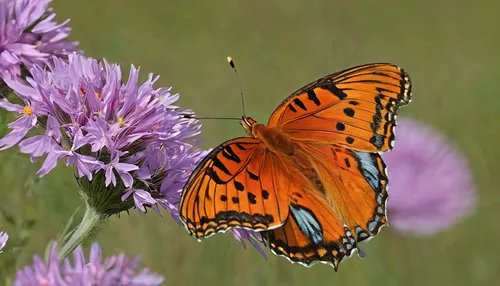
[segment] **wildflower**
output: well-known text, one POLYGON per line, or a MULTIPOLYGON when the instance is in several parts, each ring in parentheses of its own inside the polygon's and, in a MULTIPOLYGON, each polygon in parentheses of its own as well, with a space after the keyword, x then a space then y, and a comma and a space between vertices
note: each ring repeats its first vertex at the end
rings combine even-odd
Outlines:
MULTIPOLYGON (((53 64, 46 68, 35 65, 30 71, 31 77, 27 77, 27 84, 21 81, 6 79, 8 85, 24 103, 24 106, 11 103, 4 99, 0 100, 0 107, 18 113, 18 119, 8 125, 13 131, 0 140, 0 151, 19 144, 21 152, 31 155, 32 162, 45 156, 45 160, 38 172, 41 178, 55 168, 59 160, 65 160, 67 166, 72 165, 81 186, 93 181, 96 176, 103 179, 103 184, 96 190, 104 192, 106 188, 119 190, 122 200, 133 199, 137 208, 145 210, 144 205, 155 207, 158 203, 170 210, 165 200, 174 193, 179 193, 188 175, 204 152, 193 150, 196 146, 191 138, 199 133, 199 126, 196 120, 183 118, 177 106, 171 105, 178 99, 178 95, 172 95, 169 88, 154 89, 153 84, 159 79, 150 74, 146 82, 138 86, 139 69, 132 66, 128 82, 122 83, 120 66, 104 61, 100 63, 93 59, 72 53, 67 62, 54 57, 53 64), (45 129, 45 134, 23 139, 31 129, 45 129)), ((103 205, 98 211, 109 215, 117 212, 108 212, 103 205)))
POLYGON ((2 0, 0 6, 0 77, 15 76, 21 75, 21 67, 29 69, 36 64, 47 64, 52 55, 60 57, 64 57, 68 54, 76 50, 78 43, 65 41, 71 32, 71 28, 65 26, 70 21, 67 20, 59 24, 54 21, 55 13, 48 6, 52 0, 2 0))
POLYGON ((104 286, 121 285, 128 286, 139 285, 143 286, 150 285, 160 285, 165 281, 164 277, 158 274, 152 273, 147 268, 139 270, 140 261, 136 257, 135 259, 127 257, 123 254, 109 257, 103 261, 101 249, 97 243, 92 244, 88 260, 86 260, 81 246, 75 249, 73 253, 73 263, 67 258, 62 260, 56 251, 56 244, 53 242, 49 256, 48 261, 44 262, 38 255, 35 255, 33 264, 25 267, 17 272, 14 285, 46 285, 63 286, 100 285, 104 286))
POLYGON ((200 125, 189 110, 181 110, 174 104, 180 96, 170 93, 171 88, 152 88, 158 78, 150 74, 146 82, 138 86, 139 69, 132 66, 128 81, 123 84, 120 67, 105 60, 101 62, 76 54, 70 54, 67 62, 54 57, 52 62, 46 68, 36 65, 30 71, 31 76, 24 81, 6 78, 6 82, 24 104, 19 105, 0 98, 0 107, 18 114, 18 118, 7 126, 13 130, 0 140, 0 151, 19 145, 22 153, 30 154, 32 162, 44 157, 44 161, 37 173, 41 178, 55 168, 59 160, 65 160, 67 166, 72 166, 83 198, 87 207, 82 223, 62 249, 63 257, 87 237, 102 219, 134 207, 144 212, 149 207, 160 214, 159 205, 169 211, 174 219, 179 223, 178 210, 182 189, 192 171, 207 152, 197 148, 197 142, 192 138, 199 133, 200 125), (40 130, 37 135, 25 138, 29 130, 40 130))
POLYGON ((476 194, 472 176, 467 163, 467 157, 442 134, 416 121, 406 119, 399 121, 395 150, 382 154, 388 168, 389 180, 389 186, 388 215, 390 227, 402 233, 411 234, 433 234, 450 227, 473 210, 476 202, 476 194))

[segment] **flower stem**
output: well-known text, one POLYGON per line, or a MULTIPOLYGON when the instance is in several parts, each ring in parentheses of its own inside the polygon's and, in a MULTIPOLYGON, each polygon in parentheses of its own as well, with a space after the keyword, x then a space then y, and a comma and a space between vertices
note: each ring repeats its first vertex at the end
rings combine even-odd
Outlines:
POLYGON ((95 210, 87 205, 85 213, 83 218, 79 225, 73 233, 70 238, 70 239, 65 242, 63 246, 60 250, 59 253, 61 259, 65 258, 79 245, 95 230, 103 218, 103 216, 95 211, 95 210))

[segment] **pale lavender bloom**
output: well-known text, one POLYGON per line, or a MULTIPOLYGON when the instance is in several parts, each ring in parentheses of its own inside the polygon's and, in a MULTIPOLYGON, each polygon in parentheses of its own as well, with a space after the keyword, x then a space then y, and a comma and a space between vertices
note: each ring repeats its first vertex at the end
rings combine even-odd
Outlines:
POLYGON ((15 286, 28 285, 79 286, 93 285, 106 286, 120 285, 127 286, 143 286, 162 285, 165 279, 162 275, 151 273, 147 268, 139 270, 140 261, 136 257, 135 259, 127 257, 123 254, 116 256, 112 256, 103 260, 102 256, 101 249, 97 243, 92 244, 88 260, 86 260, 81 246, 78 246, 73 252, 73 263, 67 258, 62 262, 56 250, 56 244, 53 242, 48 262, 44 262, 38 255, 34 255, 34 261, 33 265, 27 266, 17 272, 16 279, 14 283, 15 286))
POLYGON ((0 77, 5 77, 20 76, 22 64, 28 69, 35 64, 47 64, 52 55, 65 57, 69 53, 76 51, 78 42, 67 42, 66 39, 71 33, 71 29, 64 26, 70 21, 67 20, 59 24, 54 21, 55 15, 48 6, 52 0, 2 0, 0 3, 0 77))
POLYGON ((179 96, 170 92, 170 88, 153 89, 153 84, 159 79, 150 74, 145 83, 138 85, 139 70, 132 66, 127 83, 123 83, 120 67, 104 60, 100 63, 93 59, 71 53, 67 62, 57 58, 46 69, 35 65, 30 71, 31 77, 27 77, 26 82, 6 78, 5 81, 24 103, 24 107, 10 103, 3 99, 0 103, 0 107, 18 113, 20 118, 9 126, 14 130, 0 141, 0 151, 19 144, 23 153, 30 154, 33 162, 45 155, 45 160, 37 174, 44 176, 57 166, 57 160, 66 158, 66 165, 73 165, 77 179, 85 178, 92 182, 96 176, 105 178, 97 181, 102 187, 80 182, 80 186, 89 186, 91 192, 83 197, 97 196, 94 190, 102 188, 103 199, 94 200, 100 204, 94 208, 108 216, 128 209, 130 204, 107 203, 112 189, 120 193, 115 196, 124 200, 133 200, 133 205, 143 212, 149 207, 159 214, 158 204, 168 210, 178 223, 178 207, 183 186, 194 168, 208 152, 196 148, 198 143, 191 138, 201 132, 197 120, 184 116, 194 114, 188 110, 181 110, 174 104, 179 96), (22 140, 30 129, 45 128, 45 133, 22 140))
POLYGON ((3 232, 0 231, 0 252, 1 254, 2 250, 5 246, 7 242, 9 237, 7 233, 3 232))
POLYGON ((404 119, 399 121, 394 151, 384 153, 383 157, 388 169, 389 181, 388 219, 390 227, 405 234, 432 234, 450 227, 459 220, 473 211, 476 203, 475 185, 465 155, 441 133, 414 120, 404 119))
POLYGON ((7 78, 4 80, 26 105, 14 105, 3 98, 0 102, 0 107, 19 113, 19 119, 8 126, 14 130, 5 137, 0 140, 0 151, 19 144, 23 153, 31 154, 32 162, 45 155, 45 161, 38 173, 42 177, 56 166, 59 159, 67 159, 66 164, 74 166, 77 178, 86 177, 91 180, 101 169, 105 177, 103 188, 111 185, 115 188, 121 180, 127 190, 123 190, 123 200, 132 195, 138 209, 145 211, 144 205, 159 211, 155 204, 168 205, 164 202, 174 193, 178 196, 190 172, 201 158, 204 151, 193 151, 196 142, 191 138, 199 133, 200 126, 195 119, 181 117, 183 113, 192 114, 172 105, 178 98, 177 94, 170 94, 170 88, 153 89, 153 84, 159 79, 151 74, 143 85, 138 84, 139 70, 132 66, 127 83, 123 83, 120 66, 108 63, 105 59, 101 62, 76 54, 70 54, 67 62, 57 58, 46 68, 35 65, 30 71, 31 77, 26 77, 26 82, 7 78), (31 128, 46 128, 45 135, 37 135, 20 142, 31 128))

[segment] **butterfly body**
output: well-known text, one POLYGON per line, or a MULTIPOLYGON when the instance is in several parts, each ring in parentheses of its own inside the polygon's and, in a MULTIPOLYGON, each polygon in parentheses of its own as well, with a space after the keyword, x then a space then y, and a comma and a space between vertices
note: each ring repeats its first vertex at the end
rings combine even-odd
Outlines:
POLYGON ((183 191, 180 207, 180 217, 191 235, 201 238, 236 227, 244 228, 260 232, 264 243, 276 254, 298 263, 308 266, 320 262, 332 265, 336 270, 342 260, 352 255, 359 242, 368 240, 377 234, 382 226, 386 225, 387 176, 384 163, 379 153, 391 149, 394 139, 395 116, 397 109, 411 101, 411 85, 409 76, 402 68, 389 64, 367 64, 329 75, 303 87, 284 100, 272 114, 267 125, 258 123, 250 117, 243 116, 241 123, 249 137, 241 137, 224 142, 208 154, 193 172, 183 191))

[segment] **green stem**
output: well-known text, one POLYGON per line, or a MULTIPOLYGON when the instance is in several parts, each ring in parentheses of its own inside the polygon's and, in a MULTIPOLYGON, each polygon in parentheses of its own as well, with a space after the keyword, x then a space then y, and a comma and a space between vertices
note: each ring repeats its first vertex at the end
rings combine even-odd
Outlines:
POLYGON ((70 238, 59 251, 60 257, 62 260, 66 257, 79 245, 95 230, 103 218, 103 216, 95 211, 95 210, 87 205, 85 213, 80 224, 73 233, 70 238))

